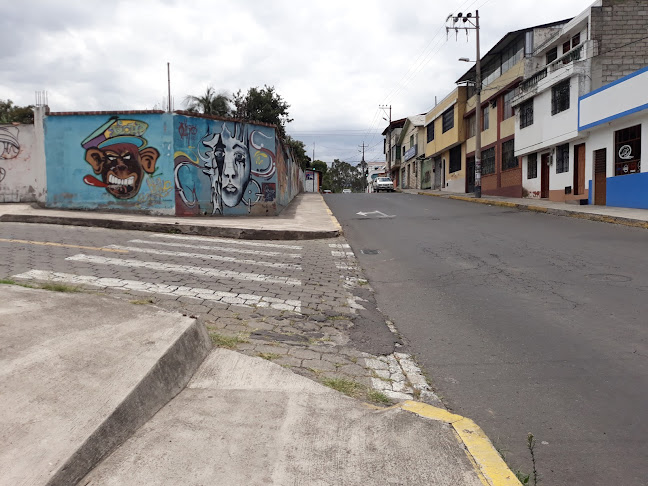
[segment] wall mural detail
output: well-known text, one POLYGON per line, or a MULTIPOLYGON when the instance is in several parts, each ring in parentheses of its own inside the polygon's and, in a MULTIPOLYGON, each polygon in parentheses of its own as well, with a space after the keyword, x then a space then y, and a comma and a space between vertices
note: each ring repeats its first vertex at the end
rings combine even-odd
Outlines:
POLYGON ((0 159, 11 159, 16 158, 20 150, 20 144, 18 140, 19 131, 19 127, 0 127, 0 159))
POLYGON ((85 159, 92 167, 95 174, 101 176, 101 180, 91 175, 87 175, 82 179, 86 184, 97 187, 105 188, 108 193, 118 199, 129 199, 135 197, 138 193, 142 184, 145 173, 151 175, 155 172, 156 163, 160 155, 158 149, 147 146, 148 142, 143 136, 149 125, 143 121, 122 119, 114 116, 87 137, 81 144, 85 151, 85 159))
MULTIPOLYGON (((243 205, 249 214, 256 203, 274 201, 276 197, 275 184, 257 181, 272 179, 276 172, 275 154, 265 146, 270 142, 274 146, 274 136, 269 136, 258 130, 251 129, 249 125, 237 122, 213 122, 206 133, 198 142, 197 153, 195 157, 181 151, 175 153, 175 184, 179 198, 185 207, 204 214, 209 210, 212 215, 223 214, 225 208, 233 208, 243 205), (204 206, 208 199, 210 208, 200 208, 201 201, 204 206)), ((193 134, 191 129, 185 122, 181 122, 179 132, 181 139, 189 139, 193 134)))

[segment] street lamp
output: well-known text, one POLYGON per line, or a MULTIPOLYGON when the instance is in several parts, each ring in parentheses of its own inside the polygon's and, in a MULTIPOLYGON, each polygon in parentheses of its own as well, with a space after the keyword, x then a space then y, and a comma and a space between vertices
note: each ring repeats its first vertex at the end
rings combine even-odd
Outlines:
MULTIPOLYGON (((474 18, 471 13, 464 14, 459 13, 455 16, 451 14, 445 21, 452 19, 452 27, 446 27, 447 34, 451 29, 458 33, 458 29, 475 30, 476 34, 476 60, 475 62, 476 76, 475 86, 476 90, 476 108, 475 112, 476 122, 475 151, 475 198, 481 198, 481 78, 480 55, 479 26, 479 16, 477 9, 474 18), (460 22, 465 25, 457 26, 460 22)), ((462 57, 458 61, 471 62, 468 58, 462 57)))

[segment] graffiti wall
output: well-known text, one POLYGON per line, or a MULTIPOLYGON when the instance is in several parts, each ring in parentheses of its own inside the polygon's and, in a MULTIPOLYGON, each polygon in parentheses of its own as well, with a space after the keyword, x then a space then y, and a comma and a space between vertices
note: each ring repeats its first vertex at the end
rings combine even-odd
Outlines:
POLYGON ((11 125, 0 125, 0 202, 29 202, 44 201, 45 195, 45 162, 44 158, 37 149, 35 125, 11 125))
POLYGON ((278 182, 280 189, 278 196, 278 203, 281 209, 288 205, 295 196, 304 189, 305 175, 297 163, 293 159, 291 154, 286 147, 282 145, 278 159, 278 182))
POLYGON ((176 192, 176 212, 177 216, 202 215, 210 216, 223 215, 277 215, 277 163, 275 131, 272 127, 237 122, 176 115, 174 122, 174 177, 176 192))
POLYGON ((139 211, 157 214, 174 214, 173 128, 173 115, 147 112, 128 112, 102 115, 75 114, 48 116, 45 121, 45 154, 47 162, 47 179, 48 185, 47 206, 63 208, 139 211))

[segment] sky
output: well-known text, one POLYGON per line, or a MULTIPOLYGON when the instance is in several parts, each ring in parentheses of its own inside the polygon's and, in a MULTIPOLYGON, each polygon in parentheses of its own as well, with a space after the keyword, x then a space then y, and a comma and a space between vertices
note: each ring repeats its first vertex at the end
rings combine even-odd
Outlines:
POLYGON ((330 163, 336 158, 356 165, 361 160, 363 143, 366 161, 384 161, 382 131, 387 127, 388 110, 379 106, 391 106, 392 120, 426 112, 453 90, 456 82, 473 64, 457 61, 461 56, 475 60, 476 45, 474 32, 445 35, 446 18, 451 14, 479 11, 481 56, 508 32, 574 17, 592 4, 594 0, 325 0, 138 0, 77 0, 0 0, 0 100, 11 99, 17 106, 35 104, 35 93, 45 91, 51 111, 83 111, 165 109, 168 89, 167 63, 170 63, 171 95, 174 109, 184 109, 185 96, 203 94, 208 86, 226 94, 255 87, 272 86, 289 105, 291 119, 286 132, 305 144, 309 156, 330 163))

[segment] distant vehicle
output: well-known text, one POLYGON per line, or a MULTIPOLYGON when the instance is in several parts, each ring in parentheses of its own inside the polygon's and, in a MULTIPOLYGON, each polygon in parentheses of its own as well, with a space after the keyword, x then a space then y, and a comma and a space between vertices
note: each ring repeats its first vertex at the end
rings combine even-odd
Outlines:
POLYGON ((379 177, 374 180, 374 191, 376 192, 385 191, 389 191, 393 192, 394 190, 393 181, 388 177, 379 177))
POLYGON ((330 194, 333 192, 330 190, 326 189, 322 191, 324 192, 322 193, 326 194, 330 194))
POLYGON ((347 188, 343 189, 342 193, 352 193, 352 190, 347 188))

